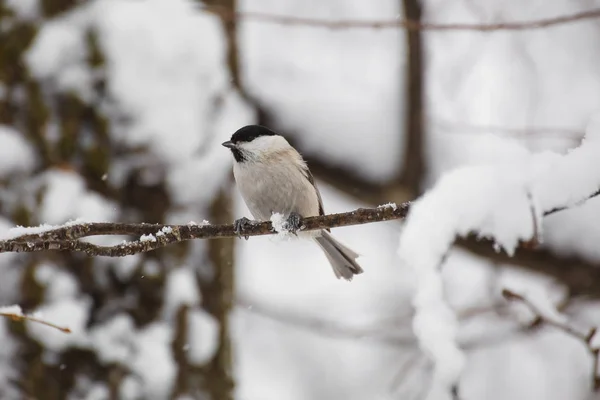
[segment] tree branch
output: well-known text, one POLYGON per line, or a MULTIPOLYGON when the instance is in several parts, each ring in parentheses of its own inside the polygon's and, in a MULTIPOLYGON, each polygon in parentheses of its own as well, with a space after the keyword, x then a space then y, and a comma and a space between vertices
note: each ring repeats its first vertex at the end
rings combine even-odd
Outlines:
MULTIPOLYGON (((424 92, 425 74, 422 37, 419 30, 410 30, 406 32, 407 58, 406 80, 402 85, 406 85, 405 110, 404 154, 400 182, 410 188, 414 196, 421 194, 421 187, 425 172, 424 138, 426 130, 424 118, 425 112, 424 92)), ((421 6, 419 0, 402 0, 402 4, 406 18, 417 22, 421 20, 421 6)))
MULTIPOLYGON (((566 210, 573 207, 573 206, 560 206, 562 207, 557 207, 550 210, 548 210, 543 213, 544 217, 551 215, 558 212, 566 210)), ((578 206, 583 204, 584 203, 588 200, 597 196, 600 195, 600 189, 593 193, 585 199, 580 202, 574 205, 574 206, 578 206)))
MULTIPOLYGON (((120 257, 152 251, 176 243, 194 239, 208 239, 238 237, 233 224, 225 225, 196 224, 176 225, 137 223, 70 223, 40 232, 38 227, 36 233, 27 233, 13 238, 0 241, 0 253, 13 252, 36 252, 52 250, 82 252, 90 256, 120 257), (132 235, 141 236, 139 240, 131 241, 112 246, 102 246, 79 240, 87 237, 108 235, 132 235)), ((386 221, 406 218, 412 203, 406 202, 398 206, 394 204, 383 205, 376 208, 361 208, 350 212, 303 218, 302 223, 302 231, 308 231, 386 221)), ((276 233, 269 220, 248 225, 240 233, 240 237, 268 235, 276 233)), ((492 249, 493 241, 484 239, 478 241, 480 246, 492 249)), ((568 209, 569 205, 544 212, 544 216, 568 209)), ((600 194, 599 190, 586 198, 583 202, 600 194)), ((458 239, 458 243, 466 241, 458 239)))
MULTIPOLYGON (((212 225, 208 224, 198 225, 193 224, 181 225, 118 223, 81 223, 62 226, 39 233, 27 234, 10 239, 0 241, 0 253, 9 252, 36 252, 50 250, 73 251, 82 252, 90 256, 101 256, 118 257, 151 251, 171 244, 194 239, 208 239, 232 237, 238 236, 235 231, 234 225, 212 225), (136 235, 142 237, 138 240, 132 241, 113 246, 101 246, 77 240, 82 238, 103 235, 136 235)), ((407 214, 410 206, 409 202, 399 205, 389 205, 368 209, 359 209, 350 212, 314 217, 309 217, 302 220, 303 231, 307 231, 385 221, 404 218, 407 214)), ((252 223, 239 233, 243 237, 276 234, 270 221, 252 223)))
POLYGON ((36 323, 50 327, 58 330, 64 333, 71 333, 70 328, 57 325, 53 323, 44 320, 35 316, 26 314, 23 313, 20 306, 10 306, 6 307, 0 307, 0 317, 4 317, 16 321, 22 322, 27 320, 36 323))
POLYGON ((484 24, 478 23, 439 23, 421 22, 408 19, 396 19, 372 21, 360 20, 340 20, 336 21, 320 19, 280 15, 258 12, 239 12, 223 7, 215 6, 211 7, 203 7, 204 10, 217 14, 224 19, 245 19, 284 25, 292 25, 318 27, 332 29, 344 29, 355 28, 380 29, 403 28, 409 30, 452 31, 479 31, 483 32, 498 31, 516 31, 538 29, 575 22, 600 18, 600 8, 552 17, 518 22, 504 22, 484 24))
POLYGON ((600 360, 600 349, 595 347, 593 341, 597 332, 597 328, 592 328, 585 332, 575 328, 563 321, 558 320, 547 315, 532 301, 525 296, 514 292, 506 288, 502 290, 502 295, 508 300, 521 302, 535 315, 536 321, 553 327, 562 331, 568 335, 577 339, 583 343, 588 351, 592 356, 593 360, 592 377, 592 387, 594 391, 600 390, 600 377, 598 371, 598 364, 600 360))

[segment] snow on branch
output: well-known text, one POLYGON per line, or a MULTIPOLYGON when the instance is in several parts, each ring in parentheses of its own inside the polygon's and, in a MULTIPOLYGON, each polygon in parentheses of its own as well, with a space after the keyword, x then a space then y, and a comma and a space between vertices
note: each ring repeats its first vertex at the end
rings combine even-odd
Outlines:
MULTIPOLYGON (((37 252, 49 250, 71 251, 82 252, 90 256, 99 256, 120 257, 155 250, 179 242, 195 239, 207 239, 237 237, 234 225, 213 225, 206 223, 201 224, 173 225, 138 223, 89 223, 69 223, 59 226, 23 228, 19 227, 10 230, 3 235, 5 239, 0 241, 0 253, 11 252, 37 252), (113 246, 102 246, 79 240, 87 237, 108 235, 137 235, 139 240, 129 241, 113 246)), ((385 221, 404 218, 409 210, 409 202, 399 205, 389 204, 375 208, 362 208, 349 212, 316 217, 309 217, 302 220, 302 230, 306 231, 385 221)), ((246 226, 239 234, 243 237, 276 234, 270 221, 264 221, 246 226)))
POLYGON ((595 327, 585 331, 574 327, 569 324, 566 317, 558 312, 555 308, 548 308, 547 304, 505 288, 502 292, 503 297, 510 301, 516 301, 521 303, 527 307, 534 315, 536 324, 544 324, 555 328, 562 331, 568 335, 577 339, 583 343, 593 359, 592 378, 592 387, 594 391, 600 390, 600 377, 598 369, 600 360, 600 347, 597 345, 595 337, 597 333, 597 328, 595 327))
POLYGON ((64 333, 71 333, 70 328, 57 325, 39 318, 36 316, 23 313, 21 307, 17 305, 9 306, 0 307, 0 317, 8 318, 14 321, 26 321, 26 320, 53 328, 58 330, 64 333))
POLYGON ((519 21, 491 23, 445 23, 423 22, 405 19, 396 19, 372 21, 364 20, 329 20, 304 17, 290 16, 259 12, 238 12, 224 6, 209 6, 202 9, 217 14, 222 18, 226 20, 244 19, 283 25, 293 25, 317 27, 332 29, 353 29, 357 28, 378 29, 403 28, 409 30, 447 31, 481 31, 485 32, 496 31, 514 31, 538 29, 570 23, 600 18, 600 8, 583 11, 546 18, 524 21, 519 21))
MULTIPOLYGON (((31 227, 16 227, 0 234, 0 253, 15 252, 39 252, 51 250, 81 252, 91 256, 121 257, 151 251, 177 243, 195 239, 211 239, 237 237, 234 225, 212 225, 208 222, 179 225, 136 223, 81 222, 75 221, 56 226, 46 225, 31 227), (138 240, 127 241, 113 246, 102 246, 79 240, 87 237, 100 236, 114 236, 121 235, 139 236, 138 240)), ((303 218, 302 224, 304 231, 341 227, 400 219, 404 219, 410 210, 411 201, 398 205, 391 203, 374 208, 360 208, 353 211, 322 216, 303 218)), ((255 223, 244 227, 239 236, 244 237, 278 234, 270 221, 256 221, 255 223)), ((558 206, 543 215, 543 216, 570 208, 571 205, 558 206)), ((591 195, 583 198, 581 202, 600 194, 599 190, 591 195)), ((487 241, 493 246, 493 242, 483 238, 482 241, 487 241)))
POLYGON ((412 204, 400 240, 398 252, 402 264, 412 269, 416 278, 416 288, 413 298, 414 309, 413 329, 423 351, 435 364, 432 383, 427 399, 440 399, 457 397, 459 381, 466 360, 457 342, 458 322, 455 314, 446 301, 440 269, 451 247, 459 237, 466 237, 473 233, 492 242, 497 251, 504 250, 511 256, 520 245, 530 246, 542 242, 543 236, 541 220, 546 216, 576 205, 589 198, 597 195, 600 184, 600 171, 597 167, 597 161, 600 156, 600 126, 591 126, 581 146, 563 156, 552 153, 531 154, 520 147, 511 163, 467 166, 447 172, 432 189, 412 204))

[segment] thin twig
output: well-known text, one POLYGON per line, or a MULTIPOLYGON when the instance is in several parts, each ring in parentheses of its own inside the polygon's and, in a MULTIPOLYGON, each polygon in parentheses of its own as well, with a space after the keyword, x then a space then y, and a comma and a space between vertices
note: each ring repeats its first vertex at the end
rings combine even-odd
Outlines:
POLYGON ((479 31, 483 32, 498 31, 518 31, 538 29, 570 23, 600 18, 600 8, 552 17, 533 20, 516 22, 480 23, 445 23, 421 22, 405 19, 397 19, 370 21, 364 20, 329 20, 304 17, 286 16, 260 12, 238 12, 221 6, 202 7, 204 10, 217 14, 223 19, 228 20, 244 19, 277 24, 327 28, 332 29, 348 29, 353 28, 366 29, 392 29, 403 28, 409 30, 448 31, 479 31))
POLYGON ((550 210, 544 212, 543 215, 544 217, 562 211, 575 207, 582 205, 588 200, 595 197, 600 195, 600 189, 593 193, 585 199, 571 206, 566 206, 556 207, 550 210))
POLYGON ((9 318, 15 321, 23 321, 27 320, 47 326, 58 330, 65 333, 71 333, 70 328, 66 327, 62 327, 47 321, 34 317, 30 315, 2 312, 0 312, 0 317, 4 317, 9 318))
POLYGON ((593 360, 592 377, 592 387, 594 391, 600 390, 600 376, 598 370, 598 364, 600 361, 600 348, 594 347, 593 342, 594 337, 597 331, 596 327, 592 328, 588 331, 581 331, 566 323, 547 316, 544 312, 537 307, 535 303, 524 296, 506 288, 502 290, 502 295, 508 300, 517 301, 525 305, 534 315, 536 320, 541 324, 545 324, 553 327, 577 339, 583 343, 588 351, 591 355, 593 360))

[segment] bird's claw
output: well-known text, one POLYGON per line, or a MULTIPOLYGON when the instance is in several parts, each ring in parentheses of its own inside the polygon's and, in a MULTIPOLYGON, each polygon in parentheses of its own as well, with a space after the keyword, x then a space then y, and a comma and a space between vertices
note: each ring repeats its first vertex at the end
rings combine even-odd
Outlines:
POLYGON ((242 232, 250 227, 254 225, 254 221, 251 220, 245 217, 240 218, 234 221, 234 230, 236 234, 240 239, 243 238, 247 240, 248 240, 249 236, 245 235, 242 235, 242 232))
POLYGON ((285 228, 290 232, 297 236, 297 231, 301 230, 303 227, 302 222, 302 218, 298 213, 294 212, 292 212, 288 217, 285 224, 285 228))

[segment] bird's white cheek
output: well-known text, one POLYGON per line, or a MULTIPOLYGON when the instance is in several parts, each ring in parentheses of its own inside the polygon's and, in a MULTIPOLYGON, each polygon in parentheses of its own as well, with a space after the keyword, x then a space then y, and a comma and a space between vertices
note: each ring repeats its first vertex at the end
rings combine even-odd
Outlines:
POLYGON ((240 143, 239 148, 257 156, 274 153, 283 150, 290 147, 289 143, 281 136, 263 136, 256 139, 250 142, 240 143))

